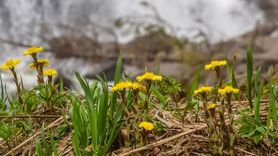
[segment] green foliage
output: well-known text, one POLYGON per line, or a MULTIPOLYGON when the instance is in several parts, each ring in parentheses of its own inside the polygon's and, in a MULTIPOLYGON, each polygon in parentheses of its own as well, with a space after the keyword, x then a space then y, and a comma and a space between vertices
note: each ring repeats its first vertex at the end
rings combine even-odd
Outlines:
POLYGON ((182 91, 181 86, 181 84, 174 78, 169 76, 165 76, 161 82, 159 82, 159 84, 157 88, 157 89, 162 95, 173 94, 178 93, 182 91))
POLYGON ((278 144, 278 134, 277 136, 278 130, 278 104, 276 92, 277 88, 278 87, 272 84, 272 78, 273 70, 274 69, 270 68, 269 73, 269 82, 270 86, 269 93, 269 97, 268 110, 266 122, 261 121, 260 116, 261 116, 260 111, 260 107, 261 98, 263 94, 263 87, 264 87, 262 78, 261 77, 261 68, 259 68, 256 74, 255 83, 255 91, 254 112, 254 116, 245 112, 244 111, 240 112, 241 117, 237 122, 237 124, 240 124, 239 132, 242 137, 252 138, 257 145, 263 138, 267 137, 271 138, 274 142, 275 146, 276 145, 278 144))
POLYGON ((257 120, 250 115, 248 114, 244 111, 240 112, 240 113, 242 117, 238 120, 237 119, 236 123, 241 125, 240 129, 239 127, 239 132, 242 137, 245 137, 252 138, 257 145, 263 138, 267 133, 267 128, 257 120))
POLYGON ((56 106, 61 108, 62 107, 65 105, 68 99, 68 93, 63 90, 63 89, 64 88, 60 86, 62 89, 58 90, 57 87, 59 86, 45 85, 41 84, 43 85, 35 85, 31 91, 26 91, 22 93, 22 97, 24 102, 23 110, 21 111, 25 112, 30 113, 34 111, 38 108, 39 105, 41 105, 45 107, 49 107, 56 106))
POLYGON ((0 123, 0 138, 2 138, 6 140, 10 139, 11 138, 13 134, 13 130, 14 130, 12 127, 11 123, 1 122, 0 123))

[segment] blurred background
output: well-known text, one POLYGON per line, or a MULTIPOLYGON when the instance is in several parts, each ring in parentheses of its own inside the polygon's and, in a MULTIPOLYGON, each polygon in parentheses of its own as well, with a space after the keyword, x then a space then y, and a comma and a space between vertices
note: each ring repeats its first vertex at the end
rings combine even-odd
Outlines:
MULTIPOLYGON (((94 79, 98 74, 105 73, 109 80, 113 80, 114 69, 119 52, 123 53, 124 61, 123 70, 132 78, 145 71, 145 67, 154 72, 159 65, 162 74, 172 76, 185 83, 189 82, 200 65, 207 63, 212 59, 227 59, 232 61, 235 56, 237 61, 236 71, 239 78, 245 76, 245 52, 248 43, 252 43, 254 50, 255 68, 260 64, 265 73, 270 65, 274 65, 275 71, 277 71, 278 55, 278 0, 164 0, 56 0, 0 0, 0 59, 1 65, 7 58, 16 57, 22 58, 22 63, 18 69, 22 77, 26 87, 32 86, 36 79, 33 72, 25 65, 31 62, 31 58, 23 58, 21 54, 27 48, 31 46, 45 46, 46 52, 40 57, 49 57, 52 61, 51 66, 58 69, 61 76, 74 84, 74 72, 78 71, 88 79, 94 79)), ((12 80, 6 72, 1 73, 4 80, 12 91, 12 80)), ((205 83, 210 83, 210 79, 204 79, 205 83)))

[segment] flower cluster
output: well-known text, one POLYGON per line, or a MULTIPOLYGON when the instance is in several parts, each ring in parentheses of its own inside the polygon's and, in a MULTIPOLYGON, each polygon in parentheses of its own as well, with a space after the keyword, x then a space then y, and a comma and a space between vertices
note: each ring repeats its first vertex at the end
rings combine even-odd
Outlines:
POLYGON ((150 72, 146 72, 146 73, 140 76, 137 76, 137 81, 141 82, 145 80, 158 81, 162 81, 162 76, 156 75, 154 73, 150 72))
POLYGON ((112 87, 112 92, 121 91, 125 90, 126 89, 141 91, 144 91, 142 92, 146 91, 146 87, 140 84, 141 83, 134 82, 126 81, 124 82, 120 82, 116 84, 116 85, 112 87))
POLYGON ((217 67, 219 67, 227 65, 227 61, 225 60, 221 60, 223 61, 212 61, 210 62, 212 63, 205 65, 205 69, 208 70, 213 69, 213 70, 217 67))
POLYGON ((150 131, 154 129, 154 125, 153 124, 149 122, 144 121, 140 123, 139 126, 139 127, 144 129, 148 131, 150 131))
POLYGON ((23 56, 29 55, 33 55, 38 53, 44 51, 44 48, 42 47, 32 47, 24 51, 23 56))
POLYGON ((53 76, 57 75, 57 70, 53 69, 47 69, 43 71, 43 75, 49 76, 53 76))
POLYGON ((9 59, 3 64, 2 64, 0 68, 3 70, 9 70, 10 68, 10 70, 15 68, 20 62, 20 59, 9 59))
POLYGON ((211 92, 212 91, 212 87, 206 86, 204 86, 194 91, 195 96, 196 95, 203 94, 207 94, 211 92))
MULTIPOLYGON (((37 63, 39 66, 46 67, 49 65, 49 60, 47 59, 41 59, 37 60, 37 63)), ((30 63, 29 66, 31 69, 35 69, 36 67, 34 63, 30 63)))
POLYGON ((49 66, 50 62, 49 60, 44 58, 42 59, 38 59, 38 55, 36 55, 44 50, 44 48, 42 47, 31 47, 23 52, 23 56, 29 55, 32 56, 33 60, 33 62, 29 64, 29 66, 31 69, 35 69, 37 71, 37 75, 38 79, 37 82, 40 84, 44 83, 44 75, 48 76, 48 83, 52 83, 52 76, 53 76, 57 75, 57 71, 54 69, 49 69, 45 70, 42 68, 49 66))
POLYGON ((218 93, 222 95, 229 94, 235 94, 239 93, 239 89, 234 88, 231 86, 225 86, 224 88, 220 89, 218 89, 218 93))

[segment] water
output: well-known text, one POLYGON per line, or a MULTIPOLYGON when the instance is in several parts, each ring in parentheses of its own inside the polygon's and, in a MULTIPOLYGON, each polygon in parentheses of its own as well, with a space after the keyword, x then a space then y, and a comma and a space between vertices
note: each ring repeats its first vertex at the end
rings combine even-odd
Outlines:
MULTIPOLYGON (((121 28, 114 27, 114 20, 121 18, 137 24, 148 23, 153 23, 166 26, 168 32, 180 37, 186 37, 196 41, 203 39, 198 35, 201 31, 208 38, 210 42, 216 42, 234 37, 253 29, 257 22, 263 21, 263 12, 257 8, 256 1, 234 0, 175 0, 171 1, 167 0, 155 0, 147 1, 149 5, 142 5, 142 0, 62 0, 0 0, 0 39, 4 39, 29 45, 40 45, 48 48, 47 40, 65 34, 81 34, 93 37, 97 36, 99 40, 106 40, 104 41, 114 40, 114 36, 109 32, 113 31, 117 37, 119 42, 125 43, 131 40, 136 36, 135 30, 127 25, 121 28)), ((25 48, 0 43, 0 61, 1 63, 6 59, 10 57, 19 57, 23 59, 21 66, 18 69, 23 77, 26 86, 31 86, 35 81, 34 73, 27 69, 26 65, 30 62, 30 58, 24 58, 20 55, 25 48)), ((49 53, 45 55, 53 60, 52 66, 58 68, 64 73, 71 75, 77 70, 84 74, 89 72, 93 72, 90 63, 85 63, 81 60, 74 58, 66 60, 57 60, 49 53)), ((10 75, 2 72, 3 77, 11 90, 14 90, 10 75)))

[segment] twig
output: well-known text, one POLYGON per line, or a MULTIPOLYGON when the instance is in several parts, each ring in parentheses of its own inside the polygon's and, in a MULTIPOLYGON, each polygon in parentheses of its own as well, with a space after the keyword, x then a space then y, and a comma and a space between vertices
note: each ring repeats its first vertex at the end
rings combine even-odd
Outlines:
POLYGON ((162 140, 154 143, 148 144, 148 145, 137 148, 124 153, 121 153, 117 156, 127 156, 132 154, 133 153, 134 153, 145 150, 150 149, 154 147, 159 146, 173 140, 183 136, 186 135, 193 133, 197 131, 199 131, 206 128, 207 126, 208 125, 203 125, 199 127, 195 129, 194 129, 184 132, 180 133, 176 135, 162 140))
MULTIPOLYGON (((14 148, 4 155, 4 156, 8 156, 14 152, 15 151, 22 147, 27 143, 37 137, 40 133, 41 132, 37 132, 32 136, 30 137, 14 148)), ((61 117, 59 118, 47 126, 44 130, 49 129, 61 123, 62 121, 63 123, 63 117, 61 117)))
POLYGON ((243 149, 239 148, 236 147, 235 149, 241 152, 245 153, 249 155, 255 156, 256 154, 249 152, 243 149))

